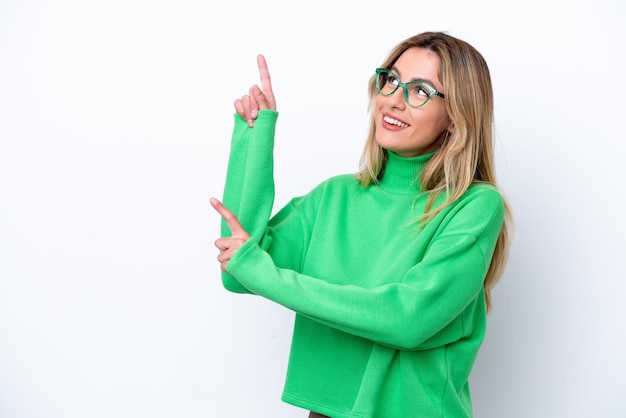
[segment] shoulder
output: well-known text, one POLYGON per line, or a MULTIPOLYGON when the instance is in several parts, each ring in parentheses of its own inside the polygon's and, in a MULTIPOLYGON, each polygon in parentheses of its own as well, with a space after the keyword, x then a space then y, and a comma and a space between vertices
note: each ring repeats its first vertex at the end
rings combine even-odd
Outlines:
POLYGON ((486 183, 478 183, 473 185, 457 200, 444 209, 441 214, 441 225, 446 227, 447 234, 452 233, 456 234, 459 233, 469 234, 477 237, 483 234, 487 231, 496 231, 500 229, 505 215, 505 203, 501 192, 493 185, 486 183))
POLYGON ((298 206, 317 206, 326 202, 342 200, 345 196, 350 195, 361 185, 357 179, 355 174, 339 174, 326 179, 319 183, 307 193, 292 199, 292 203, 298 206))
POLYGON ((485 209, 486 208, 491 208, 497 211, 504 209, 504 200, 502 194, 498 188, 492 184, 488 183, 476 183, 471 186, 468 189, 459 200, 457 203, 462 206, 469 205, 485 209))
POLYGON ((337 174, 339 175, 332 176, 321 182, 310 191, 307 195, 315 195, 339 192, 349 190, 351 190, 360 185, 359 181, 357 179, 355 174, 337 174))
POLYGON ((352 187, 356 185, 360 184, 355 174, 341 174, 330 177, 326 180, 320 184, 320 186, 333 188, 336 187, 352 187))

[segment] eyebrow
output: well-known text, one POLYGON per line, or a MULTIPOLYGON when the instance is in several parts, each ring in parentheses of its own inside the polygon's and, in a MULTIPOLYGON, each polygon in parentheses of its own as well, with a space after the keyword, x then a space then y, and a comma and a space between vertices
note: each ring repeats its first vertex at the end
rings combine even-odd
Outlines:
MULTIPOLYGON (((409 81, 410 82, 421 82, 427 84, 432 87, 438 90, 435 86, 435 85, 431 80, 423 78, 414 78, 409 81)), ((399 69, 398 71, 397 67, 393 66, 390 70, 392 71, 399 76, 401 75, 399 69)))

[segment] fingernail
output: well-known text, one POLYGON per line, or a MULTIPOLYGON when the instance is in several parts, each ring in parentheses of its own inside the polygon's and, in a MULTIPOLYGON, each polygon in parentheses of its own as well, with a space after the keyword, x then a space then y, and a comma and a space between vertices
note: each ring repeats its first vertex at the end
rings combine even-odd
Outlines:
POLYGON ((254 118, 257 116, 258 112, 257 110, 252 110, 251 113, 251 117, 254 118))

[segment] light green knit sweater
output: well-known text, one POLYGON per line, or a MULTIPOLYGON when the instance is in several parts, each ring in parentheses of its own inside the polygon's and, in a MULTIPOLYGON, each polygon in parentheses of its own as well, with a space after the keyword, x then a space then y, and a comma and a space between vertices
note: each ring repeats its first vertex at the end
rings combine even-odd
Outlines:
MULTIPOLYGON (((273 172, 273 144, 277 111, 261 111, 252 129, 236 114, 230 158, 223 201, 238 217, 252 238, 234 254, 227 267, 230 274, 223 274, 223 285, 231 291, 257 294, 297 312, 283 400, 291 404, 336 418, 360 417, 375 418, 459 418, 472 416, 468 378, 485 334, 486 318, 483 283, 503 221, 504 209, 501 194, 491 185, 472 186, 460 200, 440 213, 421 230, 413 221, 423 212, 427 195, 420 193, 418 177, 431 155, 405 159, 391 152, 381 183, 363 189, 353 174, 336 176, 325 181, 304 196, 295 198, 271 218, 274 195, 273 172)), ((223 235, 231 233, 223 222, 223 235)))

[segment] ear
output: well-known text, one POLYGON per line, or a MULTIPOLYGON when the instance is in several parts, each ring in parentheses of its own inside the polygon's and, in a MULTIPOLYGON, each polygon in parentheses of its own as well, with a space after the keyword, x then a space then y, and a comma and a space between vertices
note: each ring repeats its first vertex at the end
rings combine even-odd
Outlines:
POLYGON ((447 129, 450 134, 452 134, 454 131, 454 124, 455 123, 451 122, 447 129))

